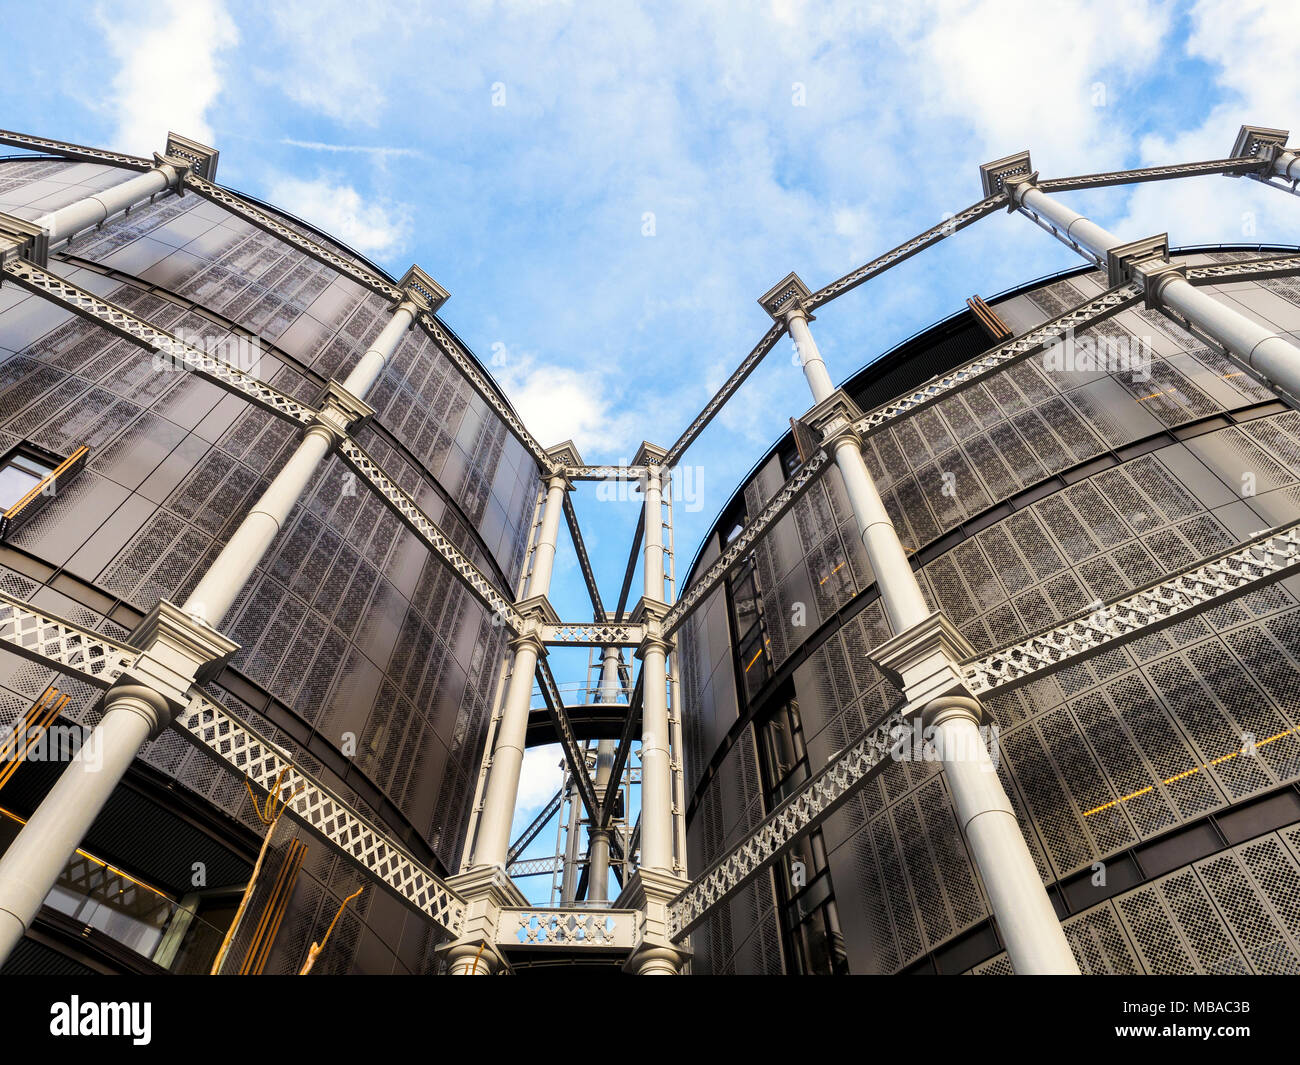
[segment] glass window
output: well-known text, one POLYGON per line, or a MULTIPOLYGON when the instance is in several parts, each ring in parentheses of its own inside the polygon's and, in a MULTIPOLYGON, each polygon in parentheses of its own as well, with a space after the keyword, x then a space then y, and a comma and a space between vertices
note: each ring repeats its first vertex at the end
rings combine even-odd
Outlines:
POLYGON ((0 461, 0 510, 7 510, 22 499, 38 484, 53 471, 54 467, 21 450, 15 450, 0 461))
MULTIPOLYGON (((774 868, 788 969, 791 973, 814 975, 841 975, 849 970, 832 887, 824 838, 819 828, 793 843, 782 861, 776 863, 774 868)), ((770 812, 809 779, 811 773, 797 702, 790 698, 759 727, 759 736, 766 811, 770 812)))

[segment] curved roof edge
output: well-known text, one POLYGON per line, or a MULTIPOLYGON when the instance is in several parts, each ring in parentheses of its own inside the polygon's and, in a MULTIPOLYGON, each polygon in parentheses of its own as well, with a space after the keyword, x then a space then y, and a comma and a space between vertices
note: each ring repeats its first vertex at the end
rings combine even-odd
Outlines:
MULTIPOLYGON (((243 199, 263 210, 300 227, 395 286, 399 280, 381 266, 315 225, 277 206, 245 192, 229 189, 243 199)), ((485 363, 479 358, 472 348, 441 316, 435 315, 440 324, 466 353, 493 388, 500 400, 518 417, 518 413, 508 396, 485 363)), ((12 162, 43 161, 63 162, 73 165, 84 161, 46 152, 34 152, 0 156, 0 163, 12 162)), ((114 168, 112 163, 93 164, 114 168)))
MULTIPOLYGON (((852 391, 865 387, 872 379, 901 364, 917 350, 929 347, 926 342, 938 339, 972 313, 964 307, 903 339, 837 383, 837 387, 852 391)), ((792 438, 788 430, 779 436, 740 480, 736 488, 720 508, 697 548, 680 587, 684 591, 695 577, 703 550, 717 530, 723 515, 730 510, 754 475, 792 438)), ((1228 244, 1199 244, 1170 248, 1170 255, 1188 255, 1220 251, 1255 252, 1275 251, 1292 253, 1300 251, 1300 245, 1265 243, 1232 243, 1228 244)), ((1048 284, 1097 271, 1097 266, 1083 264, 1015 285, 987 298, 986 302, 991 304, 1018 296, 1048 284)))

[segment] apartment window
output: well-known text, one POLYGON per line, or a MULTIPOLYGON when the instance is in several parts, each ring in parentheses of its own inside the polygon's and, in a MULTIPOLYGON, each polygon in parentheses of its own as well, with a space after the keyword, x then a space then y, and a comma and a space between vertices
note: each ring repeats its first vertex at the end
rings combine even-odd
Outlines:
MULTIPOLYGON (((805 975, 840 975, 848 973, 848 964, 832 886, 824 839, 818 828, 794 843, 775 867, 781 930, 790 972, 805 975)), ((759 728, 759 743, 764 790, 765 808, 769 813, 810 778, 811 773, 797 702, 789 698, 759 728)))
POLYGON ((746 701, 753 699, 771 675, 771 665, 768 640, 755 579, 752 560, 747 560, 728 581, 738 669, 746 701))
POLYGON ((66 456, 58 455, 25 441, 0 457, 0 538, 8 535, 36 514, 67 482, 83 466, 90 449, 82 445, 66 456))
POLYGON ((746 515, 743 499, 738 501, 730 510, 725 513, 719 525, 721 532, 721 542, 724 549, 740 534, 744 527, 746 515))
POLYGON ((783 477, 788 480, 799 469, 801 462, 795 442, 791 441, 781 449, 779 456, 783 477))
POLYGON ((55 470, 57 464, 40 458, 25 450, 15 448, 0 463, 0 509, 8 511, 23 499, 55 470))

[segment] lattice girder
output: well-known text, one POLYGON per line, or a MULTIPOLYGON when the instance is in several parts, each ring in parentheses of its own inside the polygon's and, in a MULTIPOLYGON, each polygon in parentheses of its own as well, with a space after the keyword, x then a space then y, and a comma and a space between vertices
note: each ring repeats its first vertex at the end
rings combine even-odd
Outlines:
POLYGON ((968 687, 974 695, 1007 690, 1072 663, 1174 623, 1275 582, 1300 570, 1300 523, 1295 523, 1253 540, 1225 554, 1049 630, 967 662, 962 667, 968 687))
POLYGON ((109 688, 139 656, 140 651, 37 609, 20 599, 0 591, 0 646, 39 664, 76 677, 100 688, 109 688))
POLYGON ((906 728, 901 711, 896 710, 842 751, 764 819, 756 829, 692 881, 670 906, 670 935, 678 942, 706 917, 711 908, 731 897, 759 874, 800 837, 846 801, 889 760, 896 735, 906 728))

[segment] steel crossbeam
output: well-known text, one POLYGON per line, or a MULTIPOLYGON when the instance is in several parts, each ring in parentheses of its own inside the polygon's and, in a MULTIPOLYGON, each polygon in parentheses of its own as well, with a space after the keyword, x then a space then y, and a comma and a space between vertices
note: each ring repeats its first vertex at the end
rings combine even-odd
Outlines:
POLYGON ((103 689, 109 688, 140 655, 138 650, 35 608, 23 600, 0 591, 0 646, 34 662, 76 677, 103 689))
POLYGON ((601 647, 634 647, 639 645, 644 636, 644 626, 635 624, 610 622, 576 623, 563 622, 558 624, 545 624, 541 626, 543 643, 550 645, 601 647))
POLYGON ((44 138, 13 131, 0 130, 0 143, 16 147, 55 154, 79 161, 104 164, 137 171, 150 170, 154 164, 154 160, 71 143, 44 138))
POLYGON ((1136 169, 1037 181, 1037 187, 1046 192, 1060 192, 1203 175, 1222 174, 1226 175, 1250 173, 1259 169, 1261 162, 1257 159, 1233 158, 1136 169))
POLYGON ((542 696, 558 737, 588 816, 594 823, 600 812, 600 804, 596 797, 594 785, 588 769, 584 750, 577 739, 549 667, 544 657, 539 656, 536 673, 542 696))
POLYGON ((593 608, 593 616, 597 622, 604 622, 606 615, 595 575, 581 532, 576 511, 573 504, 570 492, 566 491, 563 495, 563 511, 573 544, 593 608))
POLYGON ((566 951, 574 950, 627 951, 635 947, 640 911, 599 908, 572 909, 531 907, 502 909, 495 942, 502 948, 554 948, 566 951))
POLYGON ((803 303, 810 310, 842 295, 868 280, 882 273, 980 219, 995 212, 1006 204, 1005 194, 999 192, 968 207, 859 268, 814 292, 803 303))

